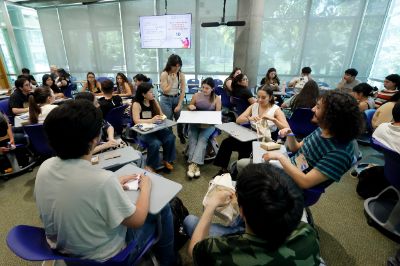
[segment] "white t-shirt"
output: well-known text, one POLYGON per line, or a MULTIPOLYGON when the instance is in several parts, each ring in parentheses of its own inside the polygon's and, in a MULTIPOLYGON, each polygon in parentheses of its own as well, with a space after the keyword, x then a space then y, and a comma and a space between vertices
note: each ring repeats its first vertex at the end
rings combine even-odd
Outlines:
POLYGON ((398 153, 400 153, 400 126, 396 126, 391 123, 381 123, 376 129, 373 134, 373 138, 374 138, 387 147, 398 153))
POLYGON ((117 254, 125 245, 125 240, 127 228, 120 223, 135 212, 136 207, 128 198, 114 173, 93 167, 89 161, 78 159, 62 160, 58 157, 54 157, 45 161, 39 168, 36 179, 34 192, 41 219, 43 223, 50 246, 64 253, 72 254, 85 258, 99 260, 105 260, 117 254))
POLYGON ((56 105, 48 104, 41 106, 41 114, 39 114, 38 119, 38 123, 43 123, 45 119, 50 112, 51 111, 55 108, 59 106, 56 105))

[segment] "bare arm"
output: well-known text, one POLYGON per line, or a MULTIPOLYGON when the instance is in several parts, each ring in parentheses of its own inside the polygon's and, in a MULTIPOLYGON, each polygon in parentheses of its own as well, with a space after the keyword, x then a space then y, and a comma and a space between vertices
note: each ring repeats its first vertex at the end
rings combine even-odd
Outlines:
POLYGON ((289 125, 284 114, 281 109, 277 109, 274 114, 274 118, 273 119, 269 119, 278 127, 278 129, 288 128, 289 126, 289 125))
POLYGON ((132 117, 135 124, 148 123, 154 123, 158 120, 160 120, 160 116, 158 115, 154 116, 153 118, 147 119, 141 119, 140 117, 141 107, 139 103, 135 102, 134 101, 132 108, 132 117))
POLYGON ((161 73, 160 80, 160 86, 162 93, 167 94, 171 89, 172 84, 168 84, 168 73, 165 71, 161 73))
POLYGON ((185 75, 183 73, 179 72, 180 74, 179 78, 180 84, 180 96, 178 105, 181 107, 184 99, 185 97, 186 86, 185 75))
POLYGON ((28 112, 29 110, 29 108, 12 108, 12 111, 14 115, 22 114, 28 112))
POLYGON ((252 97, 248 99, 249 104, 251 105, 255 103, 256 102, 258 101, 253 97, 252 97))
POLYGON ((88 82, 84 83, 84 85, 82 87, 81 92, 86 92, 86 91, 88 88, 88 82))
POLYGON ((198 93, 194 94, 189 105, 188 104, 188 109, 192 111, 196 110, 196 102, 197 94, 198 93))
POLYGON ((125 81, 124 86, 125 93, 117 94, 121 97, 127 97, 132 96, 132 91, 128 83, 126 82, 125 81))
POLYGON ((232 91, 232 86, 231 88, 232 81, 230 78, 227 82, 226 80, 226 84, 225 82, 227 88, 228 88, 229 91, 232 91))
POLYGON ((252 107, 251 105, 236 119, 236 123, 239 124, 241 124, 249 122, 255 118, 251 118, 252 114, 252 107))
POLYGON ((291 152, 296 152, 300 149, 303 144, 303 140, 299 143, 296 139, 294 135, 289 135, 288 137, 288 134, 292 134, 292 132, 290 128, 288 127, 280 130, 279 133, 278 133, 281 138, 287 137, 287 141, 286 142, 288 147, 291 152))

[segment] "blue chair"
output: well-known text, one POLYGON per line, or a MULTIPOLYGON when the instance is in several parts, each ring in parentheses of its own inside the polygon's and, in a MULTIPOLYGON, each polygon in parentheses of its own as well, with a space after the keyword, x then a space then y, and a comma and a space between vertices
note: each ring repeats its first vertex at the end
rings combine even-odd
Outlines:
POLYGON ((296 136, 296 137, 303 138, 307 136, 313 132, 317 127, 316 125, 311 122, 311 120, 314 114, 311 109, 307 108, 297 108, 293 113, 291 117, 288 120, 288 122, 292 131, 296 136))
POLYGON ((223 88, 223 81, 219 79, 214 79, 215 88, 219 87, 223 88))
POLYGON ((0 112, 1 112, 9 119, 9 123, 13 125, 14 123, 14 116, 11 112, 9 106, 9 98, 4 99, 0 100, 0 112))
POLYGON ((123 106, 116 107, 110 110, 108 114, 106 115, 105 120, 109 122, 113 127, 117 135, 121 135, 123 130, 126 125, 124 123, 124 113, 128 105, 121 105, 123 106))
POLYGON ((328 84, 325 82, 318 81, 317 83, 318 87, 325 87, 329 88, 330 87, 329 84, 328 84))
POLYGON ((215 93, 220 96, 221 96, 221 101, 222 107, 224 107, 228 109, 231 109, 232 107, 231 100, 230 102, 230 97, 227 93, 223 88, 218 86, 218 87, 215 88, 215 93))
MULTIPOLYGON (((135 241, 130 242, 123 250, 113 257, 104 262, 99 262, 92 260, 82 259, 75 257, 71 257, 62 254, 50 248, 47 242, 44 229, 37 227, 25 225, 17 225, 10 230, 7 236, 6 241, 9 248, 19 257, 25 260, 32 261, 61 260, 77 263, 80 265, 89 265, 93 266, 102 265, 126 265, 126 261, 136 245, 135 241)), ((155 233, 148 241, 140 254, 135 259, 133 265, 140 261, 143 256, 154 244, 157 240, 155 233)))
POLYGON ((24 132, 28 135, 30 142, 31 145, 34 150, 35 155, 39 157, 44 160, 50 157, 54 156, 54 152, 50 146, 49 146, 47 137, 46 135, 42 124, 35 124, 33 125, 27 125, 23 126, 24 132))
POLYGON ((368 224, 375 227, 391 238, 398 242, 400 242, 400 187, 400 180, 399 176, 400 168, 400 154, 392 150, 372 138, 373 147, 376 148, 384 154, 385 163, 384 166, 384 173, 385 177, 391 185, 378 194, 377 196, 369 198, 364 201, 364 209, 368 224))
POLYGON ((364 120, 366 124, 366 128, 365 132, 358 137, 357 140, 360 144, 366 145, 370 145, 371 143, 370 141, 372 136, 373 130, 372 123, 372 119, 376 111, 376 109, 368 109, 364 111, 364 120))
POLYGON ((72 82, 72 84, 71 82, 63 92, 64 96, 68 98, 73 98, 72 93, 72 92, 77 90, 77 84, 72 82))
POLYGON ((233 106, 234 106, 234 110, 237 115, 240 116, 248 107, 250 105, 248 101, 243 99, 231 96, 230 98, 233 106))
POLYGON ((111 80, 111 78, 107 77, 102 77, 104 76, 96 78, 97 81, 101 83, 102 82, 106 80, 111 80))
POLYGON ((188 100, 192 100, 191 99, 191 96, 190 99, 187 98, 188 95, 192 95, 199 91, 200 85, 200 81, 197 79, 189 79, 187 82, 187 90, 185 96, 185 101, 187 105, 188 100))

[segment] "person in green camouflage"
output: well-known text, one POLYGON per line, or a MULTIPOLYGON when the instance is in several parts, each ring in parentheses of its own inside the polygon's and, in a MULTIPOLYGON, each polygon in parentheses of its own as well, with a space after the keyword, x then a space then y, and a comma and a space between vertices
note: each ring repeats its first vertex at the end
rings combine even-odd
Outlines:
POLYGON ((302 193, 296 184, 281 170, 269 164, 251 164, 244 168, 238 178, 236 186, 236 195, 240 209, 240 214, 245 222, 245 233, 208 238, 212 218, 216 208, 227 204, 236 196, 231 192, 221 190, 211 198, 193 233, 188 249, 189 255, 193 257, 194 265, 266 265, 270 266, 295 265, 320 265, 322 261, 319 254, 319 245, 316 233, 310 225, 300 221, 303 211, 304 205, 302 193))

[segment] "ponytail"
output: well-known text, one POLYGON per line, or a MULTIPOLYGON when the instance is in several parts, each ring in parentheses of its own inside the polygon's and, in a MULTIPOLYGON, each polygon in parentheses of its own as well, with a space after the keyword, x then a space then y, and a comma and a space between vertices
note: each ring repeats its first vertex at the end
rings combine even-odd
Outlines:
POLYGON ((29 98, 29 120, 31 124, 37 124, 38 122, 38 117, 40 113, 41 115, 41 109, 37 103, 36 103, 34 95, 30 95, 29 98))

